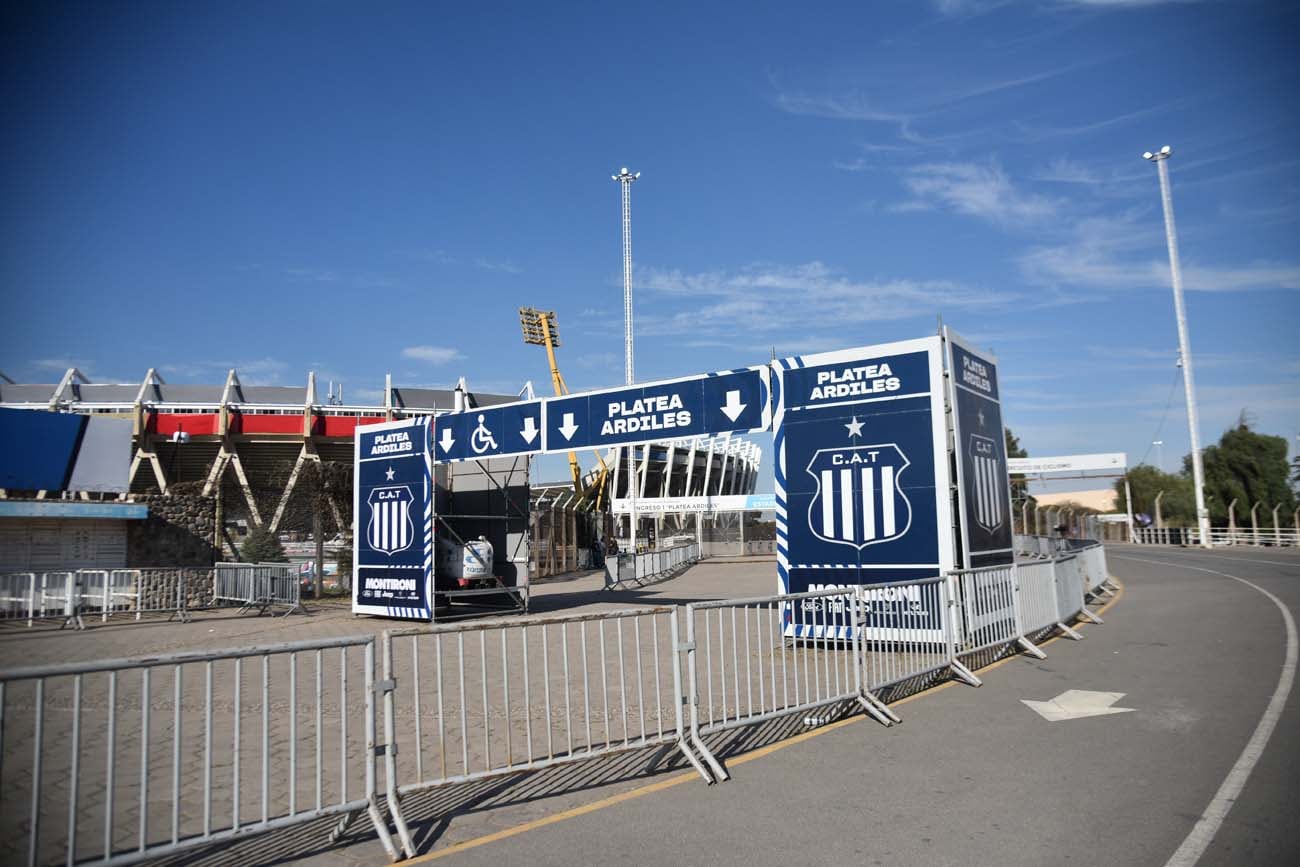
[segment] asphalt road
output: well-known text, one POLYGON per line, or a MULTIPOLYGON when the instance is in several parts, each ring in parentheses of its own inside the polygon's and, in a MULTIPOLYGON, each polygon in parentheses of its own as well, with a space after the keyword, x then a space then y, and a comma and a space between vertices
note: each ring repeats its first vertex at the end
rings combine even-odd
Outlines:
MULTIPOLYGON (((1123 597, 1107 612, 1106 625, 1086 627, 1084 641, 1057 640, 1046 647, 1046 661, 1018 656, 985 673, 982 689, 953 684, 896 707, 906 723, 887 730, 860 716, 731 762, 733 780, 710 788, 681 774, 652 776, 608 799, 608 790, 593 789, 585 799, 558 798, 551 817, 522 826, 481 818, 457 824, 456 845, 434 833, 427 838, 428 855, 466 864, 683 863, 736 864, 814 863, 877 864, 1167 864, 1207 811, 1226 815, 1209 836, 1201 864, 1300 864, 1300 831, 1293 815, 1300 775, 1300 696, 1279 694, 1289 643, 1284 615, 1266 595, 1219 572, 1252 581, 1294 612, 1300 611, 1300 553, 1269 549, 1204 552, 1170 548, 1115 546, 1110 549, 1110 571, 1126 585, 1123 597), (1049 722, 1022 703, 1023 699, 1046 701, 1071 688, 1125 694, 1117 704, 1134 712, 1049 722), (1244 769, 1239 760, 1259 738, 1271 702, 1279 716, 1256 764, 1244 769), (1249 770, 1239 795, 1220 791, 1227 777, 1239 782, 1249 770)), ((352 847, 352 856, 376 864, 375 853, 352 847)))

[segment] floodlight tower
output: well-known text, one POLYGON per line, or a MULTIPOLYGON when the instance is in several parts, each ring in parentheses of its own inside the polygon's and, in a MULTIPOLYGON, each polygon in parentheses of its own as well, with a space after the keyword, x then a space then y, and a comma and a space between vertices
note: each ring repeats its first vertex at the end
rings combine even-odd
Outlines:
POLYGON ((1200 542, 1203 547, 1210 547, 1208 511, 1205 506, 1204 489, 1204 472, 1198 432, 1198 418, 1183 292, 1182 280, 1167 160, 1172 155, 1172 148, 1166 145, 1157 152, 1145 152, 1143 157, 1157 165, 1160 184, 1179 340, 1179 362, 1183 372, 1189 429, 1197 520, 1200 542))
MULTIPOLYGON (((624 166, 618 174, 610 177, 621 186, 622 244, 624 286, 625 344, 625 385, 631 385, 634 381, 633 332, 631 224, 630 197, 631 184, 640 178, 640 172, 632 173, 624 166)), ((634 447, 629 444, 627 448, 629 517, 629 551, 635 555, 636 549, 635 473, 634 447)))

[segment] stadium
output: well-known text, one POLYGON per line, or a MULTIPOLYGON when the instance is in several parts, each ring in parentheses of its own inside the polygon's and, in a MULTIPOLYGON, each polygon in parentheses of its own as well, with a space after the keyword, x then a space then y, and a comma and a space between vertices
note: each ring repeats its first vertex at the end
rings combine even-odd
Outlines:
MULTIPOLYGON (((6 542, 0 572, 63 568, 72 564, 97 567, 208 565, 214 560, 237 559, 239 538, 251 527, 264 527, 290 544, 311 538, 317 513, 331 550, 344 548, 352 532, 351 471, 355 431, 359 426, 513 402, 519 397, 470 391, 463 378, 455 389, 398 386, 386 379, 380 404, 344 403, 342 389, 328 383, 322 396, 313 373, 306 374, 304 387, 244 385, 237 370, 230 370, 223 384, 172 384, 156 369, 149 369, 139 383, 96 383, 73 367, 56 383, 16 383, 0 374, 0 407, 125 419, 131 423, 131 450, 126 493, 77 493, 78 501, 151 501, 155 521, 168 519, 157 498, 195 501, 211 509, 210 534, 202 543, 131 545, 129 521, 101 517, 78 519, 68 510, 60 518, 12 515, 0 523, 6 542)), ((612 504, 628 495, 627 450, 607 450, 597 459, 589 453, 580 491, 573 481, 531 481, 529 547, 534 577, 587 565, 592 539, 613 533, 627 540, 626 518, 615 527, 612 504)), ((652 442, 633 449, 637 497, 678 497, 754 493, 761 456, 759 446, 745 439, 724 436, 652 442)), ((647 540, 695 529, 688 518, 658 515, 639 519, 637 538, 647 540)), ((73 494, 0 489, 6 499, 70 498, 73 494)))

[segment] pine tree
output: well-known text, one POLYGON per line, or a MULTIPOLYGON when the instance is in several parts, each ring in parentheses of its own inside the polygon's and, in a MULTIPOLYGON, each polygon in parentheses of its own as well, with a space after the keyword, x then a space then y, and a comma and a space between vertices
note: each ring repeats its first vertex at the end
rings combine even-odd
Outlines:
POLYGON ((283 549, 278 539, 263 527, 254 527, 248 534, 240 546, 240 557, 242 562, 253 563, 287 562, 288 558, 283 549))

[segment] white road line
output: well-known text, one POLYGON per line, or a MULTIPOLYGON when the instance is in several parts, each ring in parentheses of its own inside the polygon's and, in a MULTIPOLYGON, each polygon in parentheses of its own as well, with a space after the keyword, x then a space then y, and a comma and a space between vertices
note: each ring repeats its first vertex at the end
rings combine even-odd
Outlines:
MULTIPOLYGON (((1266 560, 1247 556, 1229 556, 1204 553, 1198 550, 1187 552, 1188 554, 1199 557, 1225 560, 1238 563, 1254 563, 1297 567, 1300 568, 1300 559, 1295 560, 1290 562, 1286 561, 1266 560)), ((1243 555, 1249 552, 1243 551, 1243 555)))
POLYGON ((1178 849, 1166 863, 1166 867, 1189 867, 1196 864, 1206 850, 1242 791, 1251 772, 1260 759, 1281 716, 1293 685, 1297 665, 1298 647, 1296 624, 1287 606, 1274 594, 1254 583, 1238 576, 1181 563, 1123 556, 1116 554, 1117 558, 1199 571, 1232 579, 1252 588, 1267 597, 1281 612, 1286 627, 1287 641, 1285 660, 1277 686, 1267 707, 1248 743, 1204 812, 1178 849))

